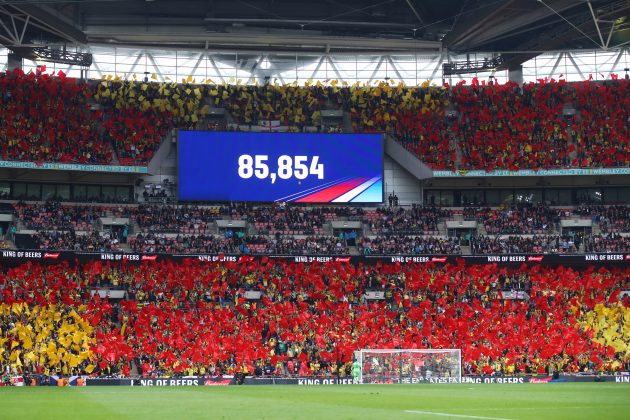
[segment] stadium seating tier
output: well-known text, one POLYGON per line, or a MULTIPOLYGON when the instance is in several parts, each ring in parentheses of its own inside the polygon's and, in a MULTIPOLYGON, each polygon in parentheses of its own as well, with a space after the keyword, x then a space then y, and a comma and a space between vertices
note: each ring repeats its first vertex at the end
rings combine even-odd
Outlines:
POLYGON ((563 267, 523 267, 515 270, 493 266, 353 265, 343 262, 309 265, 279 260, 263 259, 237 263, 147 263, 138 265, 95 262, 76 265, 58 264, 45 266, 29 263, 5 270, 0 276, 2 303, 0 307, 0 366, 18 373, 26 372, 128 376, 136 368, 141 375, 228 374, 241 371, 257 375, 336 375, 349 375, 353 351, 363 348, 461 348, 465 374, 507 374, 569 372, 614 372, 621 369, 630 357, 628 319, 630 304, 627 296, 620 300, 620 291, 628 288, 628 269, 587 268, 583 272, 563 267), (120 301, 101 298, 91 290, 122 290, 126 296, 120 301), (383 299, 367 300, 366 291, 381 292, 383 299), (261 292, 261 299, 248 297, 247 292, 261 292))
POLYGON ((630 131, 627 111, 630 107, 630 81, 623 79, 600 82, 569 83, 543 80, 519 86, 511 82, 504 85, 480 83, 475 77, 469 86, 463 82, 451 87, 433 87, 426 83, 419 87, 408 87, 383 82, 376 86, 340 86, 334 81, 328 86, 263 85, 259 86, 225 85, 201 85, 110 80, 81 82, 60 73, 54 77, 40 72, 25 74, 20 69, 1 74, 0 79, 2 112, 4 116, 0 125, 0 153, 3 159, 16 161, 147 165, 166 135, 174 128, 187 129, 221 128, 206 119, 210 107, 226 109, 240 129, 276 120, 293 132, 312 127, 322 129, 321 110, 336 109, 349 113, 354 132, 383 132, 391 135, 433 168, 449 170, 538 169, 576 167, 627 167, 630 162, 630 131), (564 116, 565 107, 573 107, 578 112, 569 118, 564 116))

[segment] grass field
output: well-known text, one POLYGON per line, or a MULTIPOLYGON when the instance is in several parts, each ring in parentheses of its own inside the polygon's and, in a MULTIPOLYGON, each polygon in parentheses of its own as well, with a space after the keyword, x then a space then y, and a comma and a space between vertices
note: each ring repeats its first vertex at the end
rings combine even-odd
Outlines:
POLYGON ((301 387, 297 386, 257 386, 154 388, 130 387, 34 388, 0 388, 0 419, 42 419, 182 419, 205 418, 254 419, 407 419, 412 420, 420 418, 491 419, 630 419, 630 385, 609 383, 552 383, 548 384, 402 385, 328 386, 301 387))

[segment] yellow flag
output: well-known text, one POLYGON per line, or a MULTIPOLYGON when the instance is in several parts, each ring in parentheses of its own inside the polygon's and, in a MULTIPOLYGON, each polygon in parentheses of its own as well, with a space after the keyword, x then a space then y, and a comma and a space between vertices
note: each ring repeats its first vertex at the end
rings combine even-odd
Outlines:
POLYGON ((32 349, 33 345, 33 343, 30 337, 26 336, 28 337, 24 337, 23 342, 23 347, 25 350, 29 350, 32 349))
POLYGON ((71 354, 68 358, 68 363, 70 366, 71 367, 77 367, 80 362, 79 358, 76 356, 71 354))
POLYGON ((13 313, 17 314, 15 315, 19 315, 22 313, 23 305, 22 303, 13 303, 12 308, 13 313))
POLYGON ((57 348, 54 342, 49 342, 48 347, 47 345, 46 353, 50 359, 51 358, 56 357, 57 352, 57 348))

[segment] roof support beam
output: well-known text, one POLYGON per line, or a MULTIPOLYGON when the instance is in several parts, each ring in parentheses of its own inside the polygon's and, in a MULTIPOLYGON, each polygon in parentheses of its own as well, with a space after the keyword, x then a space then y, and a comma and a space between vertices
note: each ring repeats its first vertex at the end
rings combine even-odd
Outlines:
MULTIPOLYGON (((601 48, 606 48, 606 44, 604 41, 601 30, 599 24, 598 18, 596 16, 594 11, 590 0, 587 3, 595 26, 601 43, 601 48)), ((614 22, 613 25, 614 27, 614 22)))
POLYGON ((615 22, 614 20, 611 24, 611 26, 607 40, 605 44, 605 48, 607 49, 609 47, 610 43, 615 27, 615 22))
POLYGON ((0 26, 5 30, 6 36, 2 35, 2 39, 3 38, 10 41, 13 45, 18 45, 19 43, 17 38, 16 37, 15 33, 12 32, 2 19, 0 19, 0 26))
POLYGON ((556 15, 565 20, 559 13, 573 9, 580 5, 573 0, 557 0, 554 4, 555 9, 550 7, 542 0, 535 2, 527 0, 507 0, 502 2, 490 1, 482 2, 472 11, 461 16, 452 30, 446 34, 443 40, 444 46, 450 50, 460 52, 473 51, 495 40, 509 36, 538 23, 545 19, 556 15))
POLYGON ((33 22, 33 24, 45 30, 55 34, 71 42, 79 44, 87 44, 88 40, 86 35, 81 31, 72 25, 59 18, 45 6, 38 6, 31 4, 17 4, 11 6, 23 14, 32 18, 32 19, 38 23, 33 22))
POLYGON ((424 21, 419 13, 413 5, 410 0, 405 0, 411 10, 418 20, 421 25, 424 26, 425 26, 425 22, 424 21))

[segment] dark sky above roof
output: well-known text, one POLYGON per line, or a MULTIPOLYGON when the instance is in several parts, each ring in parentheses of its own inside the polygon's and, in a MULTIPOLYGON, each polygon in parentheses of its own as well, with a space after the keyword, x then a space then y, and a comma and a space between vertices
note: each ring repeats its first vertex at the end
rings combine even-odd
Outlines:
POLYGON ((395 51, 421 52, 439 50, 442 46, 456 52, 497 51, 525 52, 518 56, 526 59, 537 52, 564 49, 589 49, 630 45, 630 0, 591 1, 575 0, 230 0, 78 0, 71 1, 36 0, 0 1, 0 18, 10 30, 0 27, 0 43, 9 46, 17 41, 27 45, 55 42, 159 46, 187 48, 266 50, 354 52, 395 51), (22 25, 28 18, 28 24, 22 38, 22 25), (18 30, 12 31, 14 21, 18 30))

